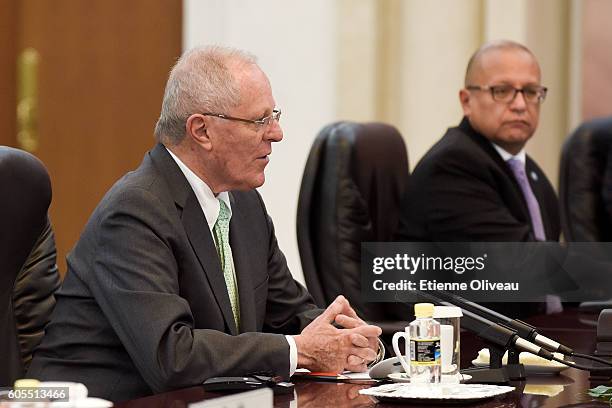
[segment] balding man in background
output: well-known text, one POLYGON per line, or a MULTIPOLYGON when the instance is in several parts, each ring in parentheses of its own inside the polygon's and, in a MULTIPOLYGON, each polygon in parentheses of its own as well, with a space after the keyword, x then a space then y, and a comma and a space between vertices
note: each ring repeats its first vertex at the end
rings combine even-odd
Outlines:
POLYGON ((298 366, 317 371, 364 371, 367 364, 375 359, 380 328, 363 323, 341 295, 324 312, 316 308, 308 292, 292 278, 276 240, 273 224, 256 189, 265 182, 264 170, 269 162, 273 144, 284 137, 279 122, 281 112, 276 106, 268 79, 251 56, 235 49, 212 47, 188 51, 172 70, 166 87, 161 114, 155 130, 158 145, 146 154, 141 166, 118 181, 98 205, 68 259, 68 272, 58 296, 56 309, 27 375, 44 380, 80 381, 88 386, 91 395, 118 401, 199 384, 213 376, 242 376, 254 372, 266 372, 288 378, 298 366))
MULTIPOLYGON (((558 241, 560 232, 558 202, 553 188, 544 173, 525 152, 525 146, 536 130, 539 121, 540 107, 546 96, 547 90, 541 83, 540 67, 533 53, 523 45, 510 41, 498 41, 483 45, 470 58, 466 72, 464 88, 459 91, 459 99, 465 116, 458 127, 449 128, 444 136, 431 148, 414 169, 405 197, 398 236, 399 241, 493 241, 558 241)), ((526 310, 517 314, 534 313, 532 306, 525 306, 526 310)))
POLYGON ((547 89, 541 85, 540 67, 533 54, 525 47, 512 41, 499 41, 482 46, 471 58, 467 69, 464 88, 458 94, 465 117, 457 127, 450 128, 420 161, 414 170, 404 203, 399 238, 406 241, 557 241, 560 233, 558 202, 553 188, 541 169, 525 152, 525 146, 538 126, 540 107, 545 98, 547 89))

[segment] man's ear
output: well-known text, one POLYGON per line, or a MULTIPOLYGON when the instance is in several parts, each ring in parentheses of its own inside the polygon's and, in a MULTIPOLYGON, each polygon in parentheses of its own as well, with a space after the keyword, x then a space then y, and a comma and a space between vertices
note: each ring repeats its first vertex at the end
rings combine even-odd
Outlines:
POLYGON ((464 88, 459 91, 459 97, 462 108, 464 115, 464 116, 468 116, 471 112, 470 100, 471 96, 469 91, 464 88))
POLYGON ((186 134, 191 140, 205 149, 209 150, 213 147, 208 133, 209 118, 202 115, 194 114, 189 117, 186 122, 186 134))

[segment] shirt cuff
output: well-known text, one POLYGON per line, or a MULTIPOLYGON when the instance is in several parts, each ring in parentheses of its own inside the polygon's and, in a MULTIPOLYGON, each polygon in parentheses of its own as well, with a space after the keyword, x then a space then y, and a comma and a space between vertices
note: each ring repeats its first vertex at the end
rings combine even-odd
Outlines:
POLYGON ((287 335, 285 336, 289 345, 289 376, 292 376, 295 372, 297 368, 297 363, 298 357, 297 346, 292 336, 287 335))

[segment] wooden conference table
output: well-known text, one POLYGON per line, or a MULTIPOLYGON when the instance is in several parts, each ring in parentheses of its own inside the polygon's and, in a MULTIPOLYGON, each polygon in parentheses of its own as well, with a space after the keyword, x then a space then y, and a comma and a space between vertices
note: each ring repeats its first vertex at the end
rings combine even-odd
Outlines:
MULTIPOLYGON (((551 376, 529 377, 526 382, 510 384, 516 387, 515 391, 507 395, 466 406, 483 408, 540 407, 605 407, 610 405, 593 401, 586 393, 587 389, 598 384, 589 382, 589 372, 568 369, 557 375, 551 376)), ((362 382, 344 383, 296 381, 295 396, 275 396, 274 407, 291 407, 296 406, 300 408, 321 407, 397 407, 398 404, 378 404, 368 396, 360 395, 359 390, 371 386, 362 382)), ((526 320, 540 329, 541 333, 583 353, 592 353, 595 347, 595 340, 597 314, 579 312, 575 310, 567 310, 560 314, 534 317, 526 320)), ((186 407, 189 403, 220 396, 221 394, 207 393, 199 387, 193 387, 119 403, 115 406, 122 408, 154 408, 168 407, 177 408, 186 407)), ((461 341, 461 353, 462 367, 468 367, 470 361, 476 357, 477 353, 483 346, 482 341, 474 335, 464 332, 461 341)), ((423 405, 430 408, 435 405, 423 405)))

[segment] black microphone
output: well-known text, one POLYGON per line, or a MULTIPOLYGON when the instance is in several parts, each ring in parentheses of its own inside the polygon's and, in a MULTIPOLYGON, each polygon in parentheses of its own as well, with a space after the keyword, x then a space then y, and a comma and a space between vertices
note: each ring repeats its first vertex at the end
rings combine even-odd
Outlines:
POLYGON ((536 327, 517 319, 513 319, 476 303, 468 300, 452 293, 440 290, 432 290, 436 297, 450 302, 455 305, 491 320, 509 327, 515 330, 519 336, 536 344, 543 347, 548 350, 554 352, 559 352, 566 355, 571 355, 574 353, 572 349, 549 338, 538 333, 536 327))
POLYGON ((462 326, 475 333, 480 337, 502 347, 506 350, 514 346, 519 350, 528 352, 542 357, 548 360, 553 360, 553 354, 549 351, 519 336, 515 330, 487 319, 462 307, 462 306, 452 302, 446 301, 428 292, 420 291, 416 291, 422 297, 428 300, 442 305, 460 307, 466 319, 462 322, 462 326))

